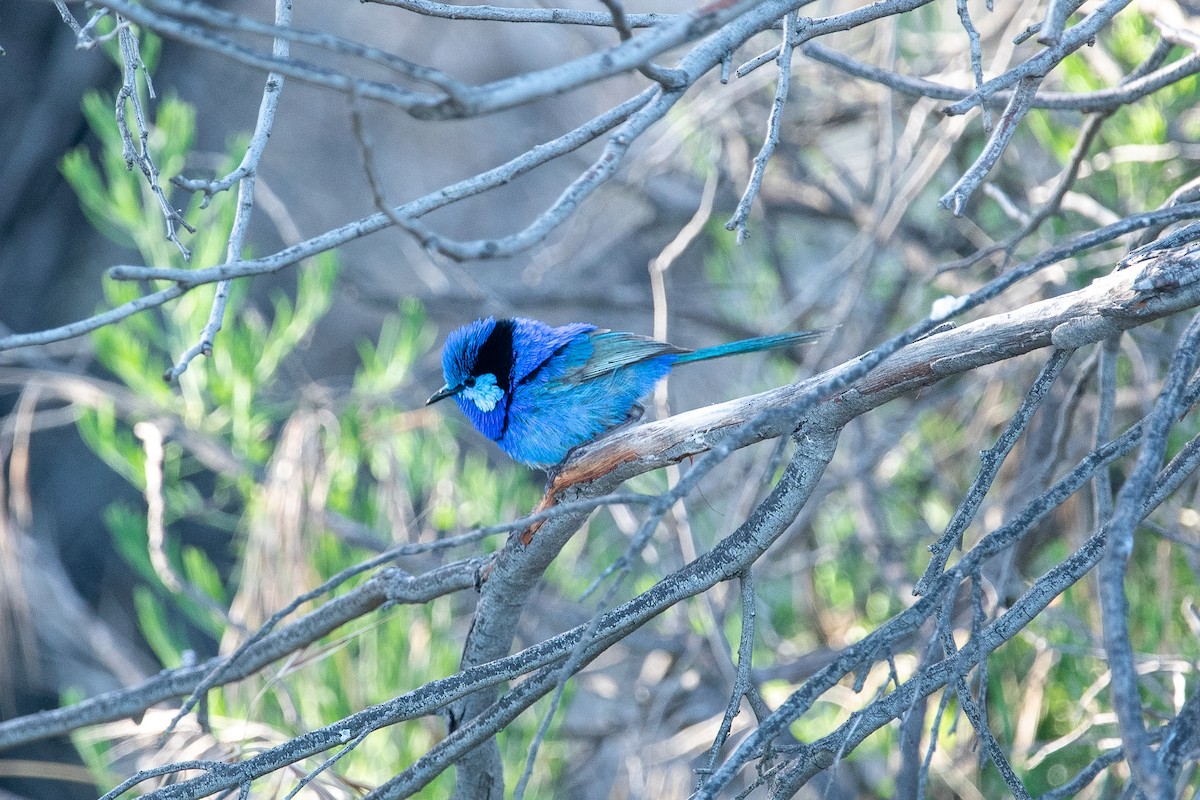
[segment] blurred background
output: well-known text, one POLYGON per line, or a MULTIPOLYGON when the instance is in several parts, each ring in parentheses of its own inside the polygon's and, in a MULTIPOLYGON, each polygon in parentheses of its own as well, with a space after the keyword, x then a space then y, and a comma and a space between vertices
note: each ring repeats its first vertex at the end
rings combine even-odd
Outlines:
MULTIPOLYGON (((763 138, 778 72, 773 63, 723 85, 711 74, 639 141, 619 171, 545 242, 516 257, 461 264, 431 253, 394 226, 277 273, 239 284, 212 358, 196 360, 175 387, 160 379, 208 319, 211 286, 86 338, 0 354, 4 517, 0 532, 0 720, 131 685, 158 671, 226 651, 290 599, 393 542, 419 542, 521 516, 538 502, 543 476, 510 463, 447 408, 421 405, 441 381, 437 350, 449 329, 482 315, 518 315, 661 335, 686 348, 788 329, 840 325, 827 340, 788 357, 760 356, 681 370, 653 409, 660 415, 784 384, 846 360, 925 316, 934 298, 970 291, 1013 262, 1134 212, 1157 207, 1200 174, 1200 95, 1193 75, 1110 115, 1054 217, 1004 254, 971 260, 980 249, 1013 233, 1050 196, 1084 124, 1079 112, 1032 111, 1000 165, 960 219, 936 205, 987 140, 978 116, 943 117, 938 101, 904 96, 797 54, 780 137, 743 245, 725 230, 763 138), (670 262, 656 306, 649 265, 674 242, 687 246, 670 262), (147 525, 147 488, 160 482, 166 538, 147 525)), ((905 607, 935 540, 1042 362, 1017 359, 936 386, 852 423, 815 499, 762 566, 756 681, 772 706, 841 648, 905 607)), ((83 51, 51 3, 15 3, 0 8, 0 333, 36 331, 85 317, 144 288, 105 279, 112 264, 182 265, 139 174, 122 170, 111 109, 121 69, 104 47, 83 51)), ((213 694, 211 731, 190 728, 156 752, 157 714, 0 752, 0 798, 94 797, 136 769, 168 759, 232 756, 268 746, 456 669, 474 598, 464 595, 379 612, 255 680, 213 694)), ((720 586, 637 633, 579 678, 554 726, 530 792, 557 797, 687 797, 729 696, 739 621, 736 588, 720 586)), ((1030 785, 1048 791, 1089 762, 1116 726, 1095 697, 1105 684, 1091 587, 1080 585, 990 663, 997 723, 1030 785)), ((247 250, 260 256, 376 212, 346 96, 288 78, 260 170, 247 250)), ((635 73, 481 119, 427 122, 365 100, 360 107, 384 197, 396 205, 492 167, 591 118, 648 85, 635 73)), ((294 27, 331 32, 478 83, 556 64, 615 43, 612 29, 439 20, 361 3, 296 5, 294 27)), ((191 46, 142 34, 142 53, 154 79, 155 149, 163 175, 220 176, 237 163, 256 114, 265 75, 191 46)), ((1145 602, 1145 651, 1161 654, 1162 685, 1194 680, 1197 525, 1191 485, 1162 527, 1178 532, 1139 549, 1136 566, 1156 590, 1145 602)), ((635 570, 631 592, 685 563, 741 522, 778 467, 777 444, 767 441, 734 456, 670 517, 635 570)), ((990 529, 1092 445, 1085 435, 1063 435, 1065 416, 1085 428, 1097 405, 1081 392, 1095 365, 1079 355, 1046 404, 979 515, 990 529)), ((959 86, 972 85, 966 35, 952 5, 943 3, 822 41, 866 61, 959 86)), ((589 618, 579 593, 623 550, 639 521, 629 508, 599 511, 553 565, 517 645, 532 643, 589 618)), ((505 185, 425 218, 440 235, 468 240, 506 235, 527 226, 601 152, 602 139, 505 185)), ((1079 93, 1114 85, 1154 50, 1155 22, 1196 28, 1186 4, 1144 3, 1120 15, 1095 44, 1070 57, 1046 86, 1079 93)), ((987 574, 997 604, 1014 595, 1093 529, 1090 501, 1066 504, 987 574)), ((322 781, 330 796, 353 796, 409 764, 445 732, 437 719, 380 732, 322 781)), ((895 786, 897 730, 885 729, 807 790, 820 797, 889 796, 895 786)), ((1118 411, 1125 424, 1144 413, 1182 320, 1125 337, 1118 411)), ((974 738, 948 729, 935 752, 931 796, 993 797, 1004 782, 979 766, 974 738)), ((1118 242, 1038 273, 1000 297, 991 312, 1078 288, 1111 270, 1129 242, 1118 242)), ((1037 51, 1012 40, 1041 16, 1017 3, 971 4, 990 75, 1037 51)), ((234 199, 226 192, 201 209, 200 198, 171 187, 171 198, 195 227, 192 267, 223 263, 234 199)), ((861 697, 848 686, 792 730, 802 740, 841 722, 861 697)), ((541 717, 526 716, 500 742, 514 775, 541 717)), ((269 21, 270 3, 224 5, 269 21)), ((431 555, 401 563, 414 574, 439 562, 431 555)), ((660 490, 668 478, 652 473, 633 488, 660 490)), ((886 670, 869 675, 866 696, 886 685, 886 670)), ((777 43, 768 35, 734 67, 777 43)), ((812 16, 853 7, 827 1, 812 16)), ((895 656, 909 670, 921 650, 895 656)), ((444 775, 430 796, 450 792, 444 775)))

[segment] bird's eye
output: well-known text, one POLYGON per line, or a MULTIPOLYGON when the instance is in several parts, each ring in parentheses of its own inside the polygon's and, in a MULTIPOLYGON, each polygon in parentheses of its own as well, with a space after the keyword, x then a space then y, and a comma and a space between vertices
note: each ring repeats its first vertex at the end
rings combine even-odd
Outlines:
POLYGON ((475 376, 470 376, 464 381, 464 385, 469 388, 474 387, 476 379, 475 376))

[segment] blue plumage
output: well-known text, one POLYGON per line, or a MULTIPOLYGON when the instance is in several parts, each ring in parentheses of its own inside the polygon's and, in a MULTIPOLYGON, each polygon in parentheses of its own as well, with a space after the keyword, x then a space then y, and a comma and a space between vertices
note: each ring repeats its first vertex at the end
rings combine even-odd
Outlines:
POLYGON ((692 351, 636 334, 603 330, 582 322, 555 327, 527 318, 496 319, 489 317, 464 326, 449 334, 441 356, 446 384, 428 400, 428 404, 451 396, 476 429, 495 442, 515 460, 533 467, 547 468, 562 461, 571 449, 634 417, 639 402, 674 365, 794 345, 820 337, 824 331, 802 331, 744 340, 692 351))

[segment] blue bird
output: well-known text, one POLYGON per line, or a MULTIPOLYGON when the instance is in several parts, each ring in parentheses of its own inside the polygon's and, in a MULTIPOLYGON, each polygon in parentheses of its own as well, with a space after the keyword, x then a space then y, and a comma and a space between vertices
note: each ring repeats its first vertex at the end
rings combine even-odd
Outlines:
POLYGON ((562 461, 571 449, 593 439, 605 431, 641 415, 639 402, 675 365, 795 345, 820 337, 825 331, 817 330, 778 334, 728 343, 693 351, 633 333, 609 331, 582 322, 553 327, 529 318, 496 319, 489 317, 465 325, 449 334, 442 353, 445 385, 429 398, 427 405, 452 396, 474 427, 516 461, 544 470, 562 461))

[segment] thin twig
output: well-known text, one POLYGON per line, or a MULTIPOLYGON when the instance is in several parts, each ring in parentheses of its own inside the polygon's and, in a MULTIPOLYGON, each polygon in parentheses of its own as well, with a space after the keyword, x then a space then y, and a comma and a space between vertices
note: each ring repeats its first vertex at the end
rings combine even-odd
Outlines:
POLYGON ((928 546, 933 556, 922 577, 913 588, 913 595, 920 595, 941 575, 953 548, 962 546, 963 534, 975 517, 1002 466, 1031 419, 1047 395, 1073 353, 1069 350, 1056 350, 1051 356, 994 445, 980 453, 981 468, 938 541, 928 546))
POLYGON ((147 544, 149 560, 156 575, 168 590, 182 595, 211 613, 223 623, 235 628, 240 627, 233 623, 227 611, 206 594, 180 576, 170 562, 166 547, 165 504, 163 474, 164 448, 163 432, 154 422, 142 420, 134 425, 134 435, 142 441, 144 453, 144 494, 147 505, 147 544))
POLYGON ((539 749, 549 731, 550 724, 561 703, 567 682, 572 676, 578 673, 587 662, 586 656, 589 646, 594 643, 603 612, 608 609, 620 585, 620 580, 613 582, 602 597, 583 634, 572 648, 566 660, 560 668, 554 670, 554 694, 549 708, 546 712, 530 745, 523 771, 514 790, 514 800, 522 800, 526 789, 531 778, 539 749))
MULTIPOLYGON (((656 90, 648 89, 556 139, 542 144, 499 166, 396 207, 393 211, 402 218, 414 220, 431 212, 506 184, 537 167, 579 148, 612 130, 650 102, 656 90)), ((319 236, 289 247, 271 256, 206 269, 167 271, 151 267, 115 266, 108 271, 109 277, 118 280, 169 280, 200 284, 225 279, 272 273, 305 259, 388 227, 392 222, 389 216, 380 212, 331 230, 319 236)), ((434 242, 437 237, 430 234, 429 241, 434 242)), ((0 349, 4 349, 4 340, 0 340, 0 349)), ((413 226, 414 231, 424 230, 413 226)))
MULTIPOLYGON (((1061 172, 1047 201, 1040 206, 1019 229, 1004 240, 980 249, 970 256, 938 266, 937 273, 969 267, 997 252, 1003 252, 1007 258, 1011 258, 1016 249, 1025 239, 1038 230, 1045 221, 1059 213, 1064 199, 1078 177, 1084 160, 1087 156, 1104 123, 1113 114, 1112 109, 1092 113, 1085 121, 1069 156, 1066 168, 1061 172)), ((1161 39, 1148 58, 1122 81, 1123 86, 1144 77, 1160 67, 1170 50, 1170 45, 1161 39)), ((1034 99, 1034 107, 1042 107, 1040 102, 1047 94, 1039 92, 1034 99)), ((1146 238, 1152 228, 1140 235, 1146 238)), ((1186 198, 1179 198, 1173 202, 1184 202, 1186 198)))
MULTIPOLYGON (((427 84, 443 91, 450 98, 456 97, 467 88, 465 84, 442 71, 407 60, 382 49, 365 45, 322 31, 313 31, 292 27, 290 22, 280 22, 278 16, 273 25, 205 4, 184 2, 177 0, 155 0, 154 6, 184 19, 193 20, 210 27, 248 32, 268 36, 273 39, 299 43, 362 59, 370 63, 380 65, 406 78, 427 84)), ((287 59, 286 47, 283 54, 273 50, 272 57, 281 60, 287 59)))
MULTIPOLYGON (((1032 102, 1032 108, 1090 113, 1116 110, 1200 71, 1200 54, 1195 53, 1164 66, 1160 62, 1152 70, 1142 73, 1135 71, 1117 87, 1084 92, 1039 91, 1032 102)), ((901 74, 863 62, 817 42, 810 41, 799 48, 803 54, 853 76, 874 82, 907 95, 955 102, 964 101, 973 96, 973 91, 921 78, 901 74)), ((990 93, 980 103, 990 108, 1003 106, 1011 101, 1012 92, 1007 89, 990 93)), ((773 56, 777 51, 772 50, 763 56, 773 56)), ((1170 50, 1170 44, 1164 38, 1163 42, 1170 50)), ((762 63, 770 62, 771 58, 766 57, 762 63)))
POLYGON ((751 676, 753 645, 755 636, 756 599, 752 570, 748 569, 740 574, 742 622, 738 652, 736 678, 730 694, 730 699, 710 750, 708 759, 703 769, 697 769, 697 776, 702 779, 713 772, 717 758, 727 739, 734 719, 739 712, 743 697, 751 693, 751 676))
POLYGON ((127 169, 138 167, 159 204, 165 221, 167 239, 176 245, 185 261, 190 259, 191 252, 178 237, 176 226, 182 227, 192 234, 196 230, 185 220, 180 211, 171 206, 160 184, 158 168, 149 152, 149 132, 137 82, 139 70, 145 78, 148 95, 153 100, 155 96, 149 75, 141 59, 137 37, 129 27, 121 25, 122 19, 117 15, 118 37, 123 66, 123 81, 115 102, 115 114, 119 132, 123 143, 123 154, 127 169), (138 134, 138 142, 135 146, 127 119, 127 105, 132 107, 134 119, 138 134))
POLYGON ((1042 75, 1032 75, 1020 79, 1013 94, 988 142, 974 163, 939 201, 939 205, 951 211, 956 216, 961 216, 969 198, 1000 158, 1025 115, 1030 110, 1032 102, 1043 79, 1042 75))
POLYGON ((991 95, 1016 84, 1025 78, 1045 75, 1068 55, 1092 40, 1130 0, 1109 0, 1089 16, 1069 29, 1056 44, 1021 64, 986 82, 966 98, 943 109, 948 116, 961 114, 982 103, 991 95))
POLYGON ((81 48, 90 46, 94 40, 89 31, 79 24, 65 3, 60 0, 55 0, 55 6, 64 22, 70 27, 72 31, 76 34, 77 44, 81 48))
MULTIPOLYGON (((306 774, 284 798, 284 800, 292 800, 319 775, 333 766, 357 747, 373 730, 365 729, 349 741, 334 755, 326 759, 317 767, 306 774)), ((244 785, 248 792, 249 782, 244 785)))
MULTIPOLYGON (((273 72, 268 75, 260 104, 254 131, 240 165, 231 173, 219 181, 214 181, 200 187, 205 195, 202 205, 206 205, 213 194, 237 183, 239 188, 234 218, 226 250, 226 261, 233 264, 240 260, 254 204, 254 191, 258 166, 273 127, 275 114, 284 79, 281 74, 273 72)), ((176 382, 197 355, 211 356, 214 340, 221 329, 231 288, 231 281, 227 279, 217 283, 208 321, 201 331, 198 341, 181 355, 175 364, 164 373, 163 377, 166 382, 176 382)), ((278 28, 285 28, 290 25, 292 13, 292 0, 275 0, 275 23, 278 28)), ((285 38, 276 37, 273 44, 273 55, 282 58, 289 56, 289 44, 285 38)), ((193 184, 184 184, 186 188, 192 188, 193 184)))
POLYGON ((132 776, 102 796, 99 800, 114 800, 138 784, 153 778, 185 771, 196 770, 211 770, 222 765, 223 762, 207 760, 189 760, 145 769, 132 776))
MULTIPOLYGON (((242 659, 273 631, 277 625, 304 604, 327 594, 356 576, 384 565, 402 556, 434 552, 474 543, 490 536, 521 529, 556 516, 595 508, 609 504, 632 504, 655 501, 654 496, 626 493, 583 499, 528 515, 512 522, 481 528, 458 536, 448 537, 431 542, 397 545, 370 559, 342 570, 317 587, 298 596, 275 613, 229 655, 215 660, 216 664, 195 686, 161 735, 165 739, 207 692, 225 680, 242 659)), ((389 599, 395 601, 402 600, 395 592, 389 591, 389 599)), ((484 564, 480 563, 475 569, 481 570, 484 564)), ((435 581, 427 580, 427 584, 434 585, 435 581)))
MULTIPOLYGON (((688 83, 688 78, 686 73, 680 70, 667 68, 652 62, 648 61, 636 68, 643 75, 669 90, 681 88, 688 83)), ((633 37, 632 30, 628 21, 623 7, 619 0, 599 0, 612 14, 612 25, 617 32, 621 41, 627 41, 633 37)))
POLYGON ((1081 4, 1073 0, 1050 0, 1045 16, 1039 28, 1038 42, 1047 45, 1053 45, 1058 43, 1062 34, 1068 17, 1081 4))
MULTIPOLYGON (((601 27, 610 27, 613 23, 612 15, 604 13, 557 7, 516 8, 503 6, 446 4, 429 0, 364 0, 369 2, 398 8, 427 16, 446 19, 515 23, 549 23, 601 27)), ((625 14, 626 24, 631 28, 648 28, 672 21, 678 15, 658 13, 625 14)))
MULTIPOLYGON (((962 26, 968 37, 970 61, 975 83, 976 92, 984 83, 983 73, 980 33, 972 21, 966 0, 956 0, 956 10, 962 26)), ((992 118, 990 109, 984 105, 983 112, 983 126, 985 133, 991 133, 992 125, 992 118)))
MULTIPOLYGON (((1097 379, 1100 401, 1095 425, 1094 446, 1098 446, 1111 438, 1111 434, 1117 387, 1116 374, 1116 362, 1120 341, 1120 337, 1113 337, 1104 341, 1099 348, 1097 379)), ((1107 470, 1098 470, 1094 480, 1094 502, 1095 524, 1104 525, 1112 515, 1113 498, 1111 478, 1107 470)))
MULTIPOLYGON (((520 80, 504 79, 462 89, 458 94, 417 92, 390 82, 357 78, 331 68, 265 54, 192 23, 127 0, 104 0, 104 4, 118 13, 165 36, 175 38, 212 51, 244 65, 276 72, 310 83, 343 92, 352 89, 363 98, 390 103, 419 119, 459 119, 513 108, 632 70, 658 55, 686 43, 695 41, 723 28, 717 40, 700 43, 689 58, 700 52, 711 67, 719 63, 720 55, 708 52, 714 47, 723 52, 773 24, 778 17, 806 0, 769 0, 765 4, 751 0, 710 3, 690 13, 668 19, 638 37, 601 52, 590 53, 566 63, 523 74, 520 80), (736 19, 738 24, 725 27, 736 19)), ((689 86, 699 74, 681 64, 689 86)), ((922 4, 929 0, 904 0, 922 4)))
POLYGON ((78 337, 112 324, 145 310, 157 307, 184 294, 189 287, 176 283, 161 290, 141 296, 114 308, 79 321, 46 330, 22 334, 13 334, 0 338, 0 351, 22 347, 46 344, 78 337))
POLYGON ((792 56, 799 33, 799 17, 797 12, 793 12, 785 18, 783 30, 783 41, 778 50, 778 76, 776 90, 768 118, 767 131, 762 147, 754 159, 750 178, 733 216, 725 225, 726 230, 736 231, 738 243, 743 242, 748 237, 747 221, 753 201, 760 191, 765 169, 779 142, 783 111, 788 96, 792 66, 792 56))
MULTIPOLYGON (((181 282, 187 288, 228 278, 245 277, 276 272, 301 260, 387 226, 390 222, 386 215, 379 214, 360 220, 266 257, 197 270, 182 270, 162 268, 129 266, 114 266, 108 270, 109 277, 118 280, 167 280, 181 282)), ((1035 271, 1086 249, 1152 225, 1167 224, 1200 216, 1200 201, 1130 215, 1117 222, 1094 230, 1078 237, 1065 245, 1053 248, 1027 264, 1013 269, 1018 279, 1028 274, 1025 270, 1036 263, 1035 271)), ((15 337, 0 338, 0 351, 27 344, 44 343, 70 337, 60 333, 55 332, 21 335, 38 337, 36 341, 21 340, 19 345, 10 343, 15 337)), ((419 203, 421 215, 460 198, 447 199, 448 189, 436 193, 439 204, 430 195, 428 205, 419 201, 397 208, 398 214, 419 203)), ((500 177, 488 174, 490 184, 500 177)), ((500 176, 512 175, 506 168, 500 176)), ((472 189, 479 185, 472 179, 472 189)), ((466 189, 457 183, 453 188, 466 189)))

